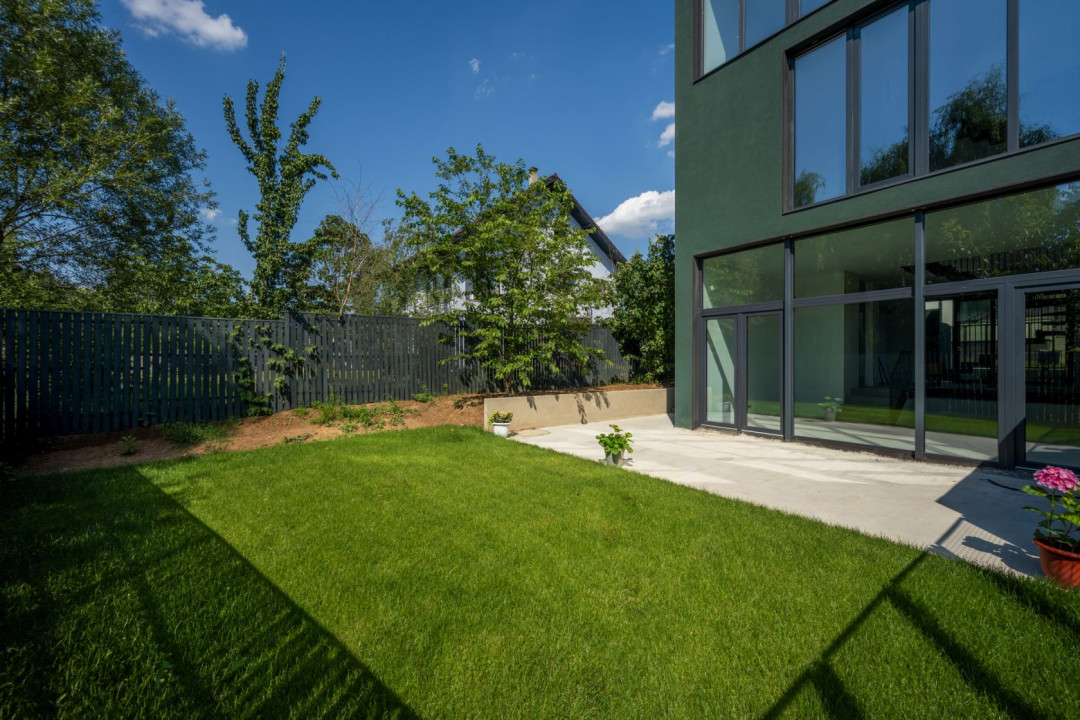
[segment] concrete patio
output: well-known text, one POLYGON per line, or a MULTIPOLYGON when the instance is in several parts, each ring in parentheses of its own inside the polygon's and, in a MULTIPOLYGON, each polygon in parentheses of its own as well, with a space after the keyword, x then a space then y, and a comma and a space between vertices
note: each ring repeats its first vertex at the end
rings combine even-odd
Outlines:
MULTIPOLYGON (((775 508, 901 542, 1002 571, 1038 576, 1041 572, 1032 539, 1036 515, 1021 508, 1032 498, 1015 491, 1031 479, 1024 473, 955 466, 884 457, 864 452, 837 450, 761 437, 706 430, 692 431, 675 427, 671 415, 658 415, 617 421, 620 427, 633 433, 635 450, 626 465, 628 469, 720 495, 775 508)), ((589 423, 522 431, 512 437, 518 441, 590 459, 603 457, 594 435, 608 431, 608 423, 589 423)))

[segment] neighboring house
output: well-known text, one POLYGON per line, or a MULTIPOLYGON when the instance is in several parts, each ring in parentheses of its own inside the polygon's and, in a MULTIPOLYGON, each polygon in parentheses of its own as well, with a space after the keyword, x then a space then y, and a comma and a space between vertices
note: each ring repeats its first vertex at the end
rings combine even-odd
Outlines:
MULTIPOLYGON (((589 232, 589 248, 595 260, 590 269, 594 277, 606 280, 611 278, 619 264, 626 262, 625 257, 572 194, 573 206, 571 217, 571 222, 575 227, 589 232)), ((461 308, 463 299, 470 296, 471 289, 467 281, 460 280, 456 282, 450 301, 442 303, 442 309, 461 308)), ((594 321, 611 316, 612 311, 610 307, 587 308, 589 319, 594 321)), ((563 182, 557 174, 552 174, 543 181, 550 187, 563 182)), ((529 184, 540 181, 536 171, 532 169, 529 184)))
POLYGON ((1034 468, 1046 464, 1080 467, 1080 48, 1080 2, 1029 0, 676 0, 677 227, 676 421, 682 427, 708 426, 934 458, 1034 468))

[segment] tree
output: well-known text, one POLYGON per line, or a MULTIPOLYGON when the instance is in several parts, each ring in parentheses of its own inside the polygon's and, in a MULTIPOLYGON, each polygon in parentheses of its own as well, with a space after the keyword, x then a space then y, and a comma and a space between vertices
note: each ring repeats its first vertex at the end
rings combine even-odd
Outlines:
POLYGON ((612 316, 602 322, 617 340, 623 356, 634 363, 636 377, 646 382, 667 382, 674 374, 675 281, 675 235, 657 235, 649 244, 647 258, 639 251, 617 269, 608 291, 608 300, 613 310, 612 316))
POLYGON ((233 99, 226 95, 223 102, 226 125, 230 136, 248 163, 247 169, 258 180, 260 195, 254 218, 258 225, 255 237, 250 236, 248 225, 249 215, 242 209, 238 215, 238 232, 245 246, 255 259, 256 264, 251 289, 255 311, 265 316, 277 316, 287 309, 304 310, 312 302, 312 290, 309 284, 317 247, 309 242, 292 243, 291 236, 304 198, 319 180, 338 177, 333 165, 321 154, 304 154, 301 149, 309 139, 308 127, 319 109, 322 100, 315 96, 307 109, 290 126, 289 138, 279 154, 280 130, 278 126, 279 96, 284 77, 285 58, 282 54, 276 73, 267 85, 261 106, 258 102, 259 84, 255 79, 248 82, 244 115, 251 142, 245 140, 237 123, 233 99))
POLYGON ((11 302, 56 307, 81 304, 86 288, 100 284, 126 257, 168 255, 190 248, 205 254, 208 229, 198 216, 200 207, 213 207, 213 195, 197 188, 191 173, 204 167, 204 159, 172 103, 163 103, 125 58, 118 32, 105 30, 92 0, 5 0, 0 3, 0 283, 5 285, 11 302))
POLYGON ((445 160, 434 158, 439 186, 426 200, 398 191, 398 203, 405 209, 401 229, 415 253, 415 268, 433 287, 465 289, 451 294, 450 301, 427 319, 461 326, 466 348, 456 357, 478 362, 508 394, 529 387, 540 366, 557 373, 562 360, 581 368, 593 358, 602 357, 602 350, 584 345, 583 336, 590 325, 583 312, 599 304, 604 283, 589 272, 593 261, 588 245, 588 234, 571 221, 572 197, 562 183, 529 182, 529 172, 520 160, 514 164, 500 163, 478 144, 475 156, 463 155, 450 147, 445 160))

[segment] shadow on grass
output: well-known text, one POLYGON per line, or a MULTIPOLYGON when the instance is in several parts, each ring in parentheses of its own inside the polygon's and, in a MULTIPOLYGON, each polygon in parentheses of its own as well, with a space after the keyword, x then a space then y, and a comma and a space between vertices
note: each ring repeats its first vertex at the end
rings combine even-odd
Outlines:
POLYGON ((226 543, 133 468, 4 483, 0 488, 0 602, 3 610, 0 643, 6 652, 0 667, 0 717, 46 717, 60 714, 90 717, 316 717, 417 718, 416 714, 340 643, 226 543))

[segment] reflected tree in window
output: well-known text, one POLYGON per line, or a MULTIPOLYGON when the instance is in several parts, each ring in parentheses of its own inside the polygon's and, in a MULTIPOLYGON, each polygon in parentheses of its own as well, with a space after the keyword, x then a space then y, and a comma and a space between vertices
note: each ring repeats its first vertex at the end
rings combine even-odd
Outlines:
POLYGON ((801 207, 815 203, 818 192, 824 189, 825 185, 825 180, 821 174, 806 170, 802 170, 795 181, 794 188, 794 203, 795 207, 801 207))
POLYGON ((860 174, 860 185, 866 185, 907 174, 909 169, 909 144, 906 137, 906 126, 904 140, 895 143, 886 147, 876 149, 870 159, 863 158, 860 174))

